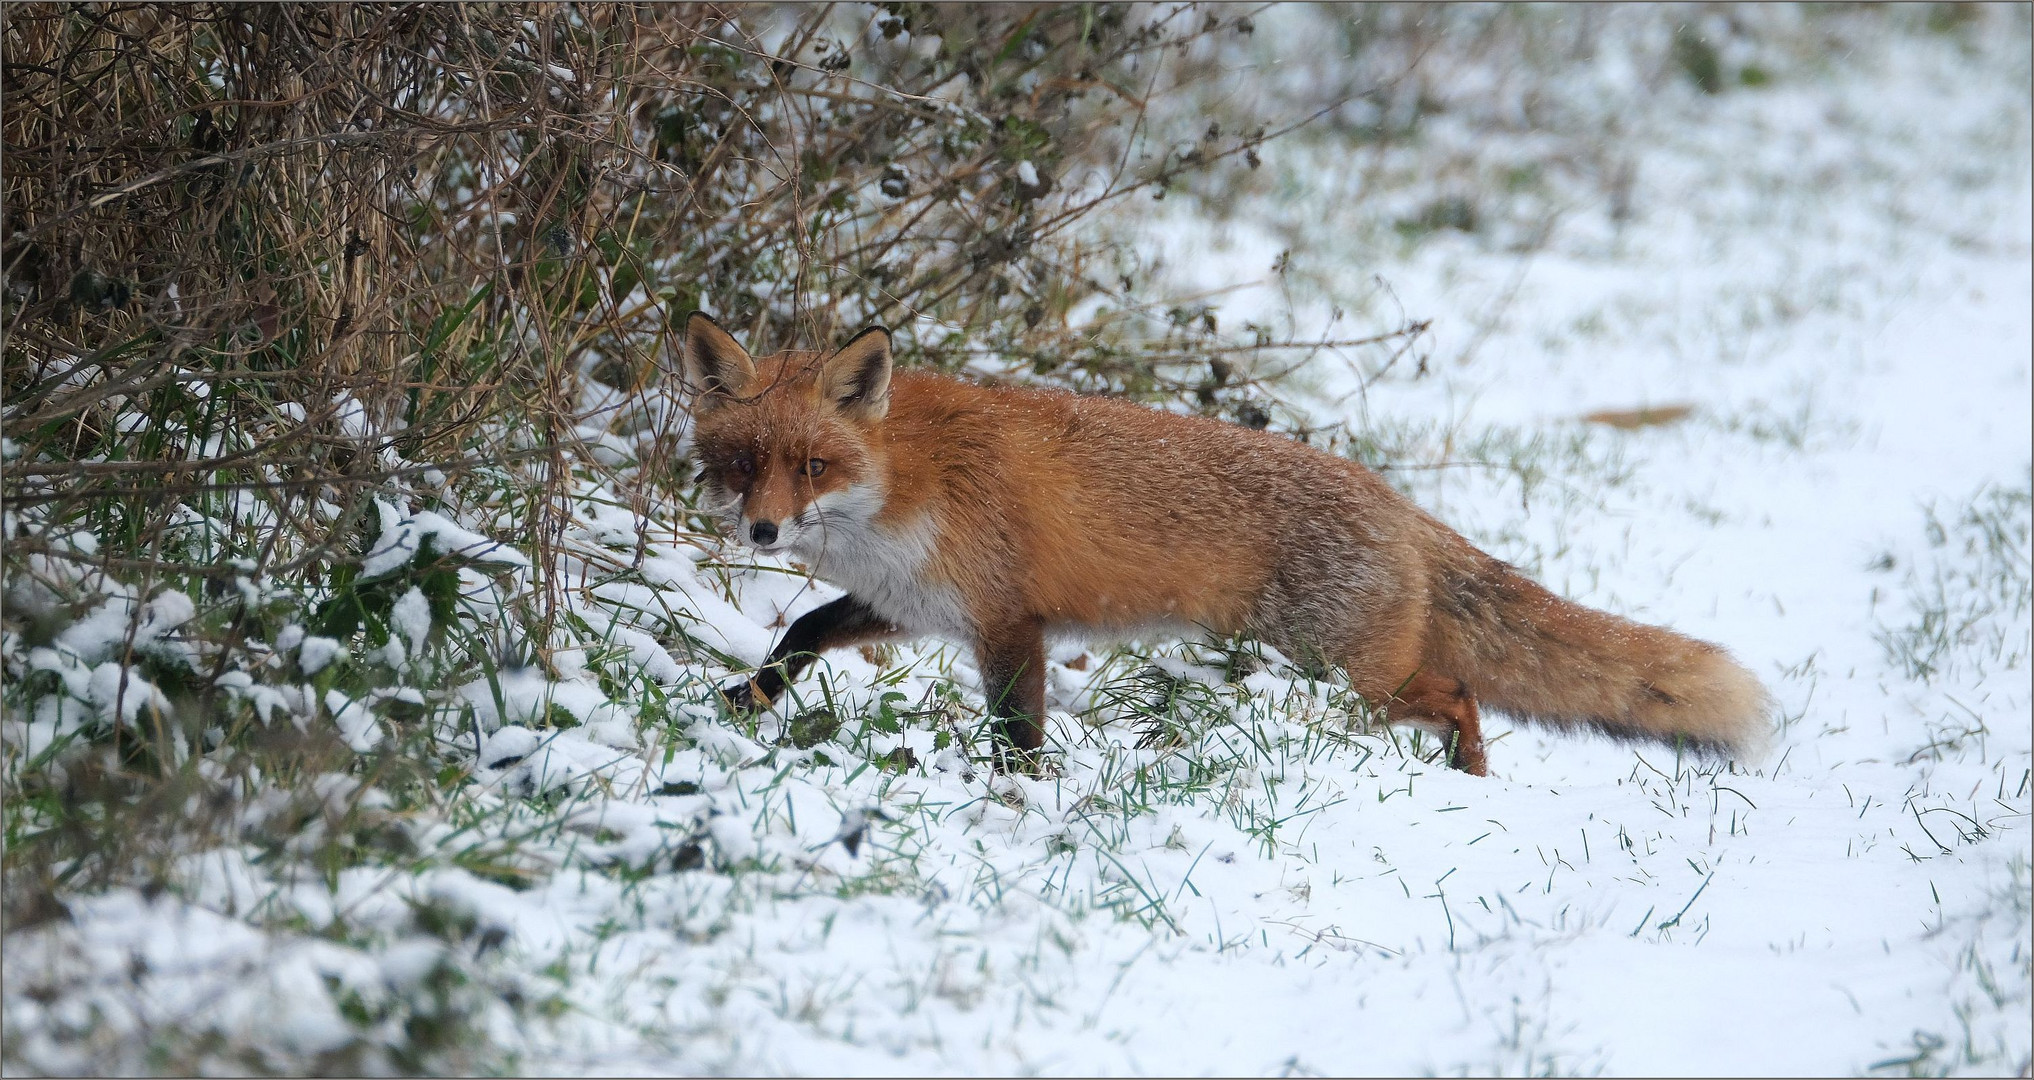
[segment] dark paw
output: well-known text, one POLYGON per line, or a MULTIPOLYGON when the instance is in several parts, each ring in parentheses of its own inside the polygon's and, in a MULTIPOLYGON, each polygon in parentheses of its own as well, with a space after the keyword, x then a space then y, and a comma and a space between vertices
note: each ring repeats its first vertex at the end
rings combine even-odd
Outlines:
POLYGON ((770 703, 761 697, 752 681, 744 680, 718 688, 718 692, 730 712, 741 714, 755 713, 770 703))
POLYGON ((1053 775, 1054 770, 1049 766, 1042 749, 1026 749, 1000 741, 994 750, 991 760, 995 771, 999 774, 1017 775, 1032 779, 1045 779, 1053 775))
POLYGON ((1481 738, 1471 741, 1463 741, 1458 737, 1451 748, 1450 763, 1452 768, 1479 777, 1488 776, 1487 760, 1481 738))

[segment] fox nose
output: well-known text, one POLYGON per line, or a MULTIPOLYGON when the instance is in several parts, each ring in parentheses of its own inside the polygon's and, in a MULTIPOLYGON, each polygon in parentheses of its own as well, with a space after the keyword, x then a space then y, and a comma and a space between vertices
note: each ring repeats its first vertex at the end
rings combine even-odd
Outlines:
POLYGON ((766 546, 775 543, 778 537, 779 531, 777 524, 769 522, 755 522, 751 528, 751 537, 756 544, 766 546))

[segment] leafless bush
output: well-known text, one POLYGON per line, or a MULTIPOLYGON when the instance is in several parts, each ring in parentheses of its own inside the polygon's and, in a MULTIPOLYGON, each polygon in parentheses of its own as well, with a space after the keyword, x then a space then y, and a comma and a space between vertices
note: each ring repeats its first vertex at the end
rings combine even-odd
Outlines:
MULTIPOLYGON (((821 343, 869 320, 896 326, 904 361, 1183 399, 1192 407, 1226 409, 1250 384, 1207 328, 1124 303, 1120 322, 1068 327, 1069 310, 1111 282, 1109 246, 1077 230, 1101 206, 1199 170, 1248 167, 1269 131, 1250 125, 1189 155, 1144 153, 1148 101, 1177 82, 1193 42, 1248 29, 1192 8, 895 5, 891 8, 528 4, 14 4, 0 9, 2 136, 0 504, 5 508, 6 719, 56 718, 57 746, 9 746, 6 916, 15 926, 58 915, 68 892, 167 880, 178 854, 209 842, 291 843, 315 863, 357 860, 374 830, 345 807, 308 849, 286 813, 267 839, 243 834, 248 793, 348 770, 409 806, 438 799, 427 732, 362 766, 325 728, 289 733, 220 687, 226 676, 368 697, 393 676, 295 670, 273 645, 287 625, 384 644, 389 588, 355 586, 359 554, 378 529, 374 499, 486 518, 494 535, 533 556, 532 588, 505 627, 446 620, 448 668, 545 662, 564 592, 555 546, 569 518, 573 477, 599 473, 633 498, 685 498, 688 474, 673 457, 682 418, 662 391, 685 313, 708 309, 763 346, 821 343), (127 621, 126 639, 67 653, 62 673, 24 658, 100 611, 127 621), (141 631, 162 596, 196 603, 160 641, 141 631), (121 673, 108 703, 61 683, 95 667, 121 673), (65 709, 107 712, 76 729, 65 709)), ((416 578, 426 590, 458 584, 443 568, 416 578)))
MULTIPOLYGON (((820 342, 876 319, 899 326, 905 361, 982 368, 984 342, 1037 377, 1154 394, 1203 386, 1205 377, 1155 378, 1159 365, 1205 362, 1172 344, 1068 331, 1065 312, 1098 286, 1087 271, 1106 254, 1072 227, 1121 195, 1249 152, 1264 132, 1154 171, 1126 167, 1148 95, 1164 85, 1165 57, 1232 27, 1181 8, 899 5, 895 10, 694 5, 22 5, 5 8, 5 373, 6 500, 19 548, 126 574, 232 575, 227 550, 281 576, 319 571, 355 537, 369 490, 428 494, 476 468, 506 467, 540 488, 556 482, 589 433, 670 434, 680 423, 652 391, 673 359, 673 328, 689 309, 707 308, 767 346, 820 342), (192 513, 221 522, 225 541, 191 547, 161 542, 192 513), (110 540, 94 561, 45 542, 65 521, 110 540), (607 385, 608 412, 584 417, 580 392, 607 385)), ((538 550, 557 527, 555 499, 533 498, 517 513, 538 550)), ((678 480, 667 442, 644 451, 644 482, 678 480)))
POLYGON ((668 363, 675 319, 700 306, 772 343, 828 339, 846 325, 881 319, 904 326, 908 358, 956 363, 953 347, 988 324, 1015 320, 1044 337, 1088 288, 1071 226, 1098 205, 1157 178, 1110 170, 1096 149, 1125 142, 1166 49, 1218 29, 1182 16, 1102 8, 907 7, 874 18, 824 9, 524 5, 13 6, 6 10, 7 434, 19 450, 9 501, 181 490, 199 482, 309 486, 378 471, 349 435, 371 427, 411 461, 442 453, 505 403, 562 405, 563 385, 581 373, 633 390, 668 363), (118 414, 171 418, 197 400, 208 445, 166 434, 153 448, 117 429, 118 414))

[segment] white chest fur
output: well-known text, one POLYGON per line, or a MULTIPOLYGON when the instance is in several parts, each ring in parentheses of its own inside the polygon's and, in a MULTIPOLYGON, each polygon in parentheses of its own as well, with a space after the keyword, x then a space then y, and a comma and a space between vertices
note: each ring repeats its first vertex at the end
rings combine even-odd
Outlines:
POLYGON ((788 545, 821 579, 839 586, 908 633, 963 637, 971 634, 971 623, 958 593, 951 586, 930 580, 927 572, 937 537, 933 521, 923 517, 900 528, 884 527, 873 520, 883 501, 880 488, 860 486, 817 499, 796 521, 797 528, 788 545))

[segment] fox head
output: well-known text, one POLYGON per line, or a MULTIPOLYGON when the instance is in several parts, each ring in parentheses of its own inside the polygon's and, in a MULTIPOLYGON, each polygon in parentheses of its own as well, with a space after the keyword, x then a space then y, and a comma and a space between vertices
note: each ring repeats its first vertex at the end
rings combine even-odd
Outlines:
POLYGON ((882 504, 880 424, 888 410, 892 367, 890 334, 880 326, 866 329, 832 353, 787 351, 755 359, 708 316, 695 312, 687 320, 683 367, 684 382, 693 396, 694 442, 707 509, 732 524, 737 538, 764 552, 791 550, 812 557, 825 545, 828 526, 863 526, 882 504))

